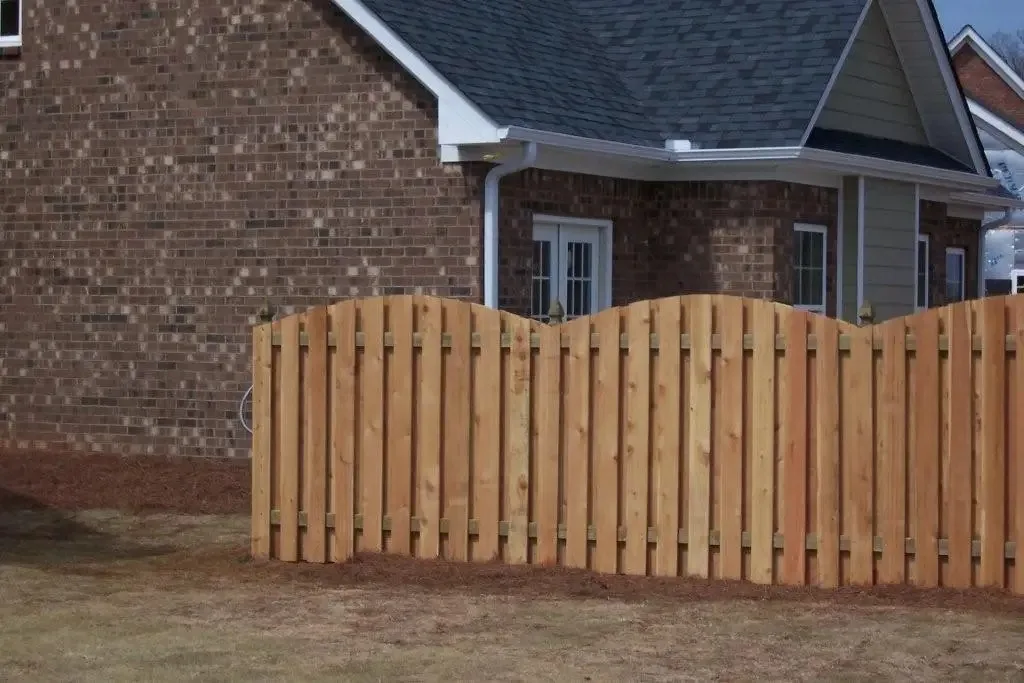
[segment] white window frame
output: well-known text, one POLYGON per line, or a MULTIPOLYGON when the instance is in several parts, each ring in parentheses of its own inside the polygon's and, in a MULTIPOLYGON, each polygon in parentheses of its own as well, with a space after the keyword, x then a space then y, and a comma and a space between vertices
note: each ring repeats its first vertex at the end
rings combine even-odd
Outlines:
MULTIPOLYGON (((557 254, 560 230, 579 235, 582 240, 594 242, 597 247, 594 254, 594 286, 591 293, 593 314, 612 306, 612 267, 613 223, 609 220, 578 218, 545 214, 534 214, 533 218, 532 241, 543 238, 554 243, 553 254, 557 254)), ((559 300, 563 307, 567 309, 567 303, 564 299, 564 291, 566 287, 565 274, 559 275, 557 265, 553 270, 553 279, 552 294, 559 300)), ((546 310, 539 317, 546 319, 546 310)))
POLYGON ((1020 292, 1017 291, 1017 284, 1018 278, 1024 278, 1024 269, 1013 269, 1010 276, 1011 282, 1011 289, 1010 294, 1012 295, 1020 293, 1024 293, 1024 291, 1020 292))
MULTIPOLYGON (((950 282, 948 265, 950 255, 955 255, 959 257, 961 265, 960 272, 960 297, 955 301, 962 301, 966 300, 966 281, 967 277, 966 268, 966 249, 959 247, 947 247, 945 251, 946 260, 945 267, 946 269, 944 295, 948 290, 950 282)), ((947 299, 946 304, 950 303, 947 299)))
MULTIPOLYGON (((822 296, 820 305, 806 304, 796 304, 794 308, 826 316, 828 296, 827 288, 828 246, 828 230, 826 226, 806 223, 794 223, 794 244, 796 235, 801 232, 821 234, 823 247, 822 256, 822 296)), ((793 275, 794 297, 796 293, 796 281, 800 270, 798 258, 794 249, 793 275)))
POLYGON ((919 234, 917 238, 915 254, 915 310, 919 311, 928 309, 930 305, 930 236, 926 234, 919 234), (923 244, 925 249, 924 256, 924 289, 923 293, 924 301, 922 306, 921 302, 921 273, 918 268, 920 262, 919 255, 919 250, 923 244))
MULTIPOLYGON (((24 8, 25 0, 13 0, 17 2, 18 12, 18 34, 11 36, 0 36, 0 48, 17 47, 22 46, 24 29, 24 8)), ((12 1, 12 0, 0 0, 0 3, 4 3, 12 1)))

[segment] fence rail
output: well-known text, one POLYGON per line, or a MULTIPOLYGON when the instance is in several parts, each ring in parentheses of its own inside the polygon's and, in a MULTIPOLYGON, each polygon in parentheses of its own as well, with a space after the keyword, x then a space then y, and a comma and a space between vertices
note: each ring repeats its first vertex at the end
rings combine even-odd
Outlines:
POLYGON ((254 328, 253 554, 291 561, 340 561, 362 550, 476 561, 554 564, 633 574, 682 575, 823 586, 907 582, 925 586, 998 586, 1024 593, 1024 561, 1016 558, 1024 507, 1017 494, 1024 482, 1024 425, 1018 425, 1024 386, 1024 297, 992 297, 862 328, 763 301, 700 294, 638 303, 554 327, 460 301, 404 296, 345 301, 254 328))

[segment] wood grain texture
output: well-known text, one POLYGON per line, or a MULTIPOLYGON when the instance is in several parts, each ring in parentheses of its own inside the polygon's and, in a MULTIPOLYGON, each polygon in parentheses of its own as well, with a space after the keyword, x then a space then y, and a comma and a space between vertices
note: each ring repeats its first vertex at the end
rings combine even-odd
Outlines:
POLYGON ((809 317, 807 313, 793 309, 780 314, 779 326, 786 339, 786 349, 779 389, 781 434, 780 440, 784 494, 782 498, 782 519, 784 550, 780 571, 780 582, 791 585, 803 585, 807 579, 807 553, 801 540, 806 538, 807 529, 808 481, 808 361, 807 340, 809 317))
POLYGON ((361 421, 362 446, 358 465, 360 476, 359 510, 363 517, 363 526, 358 542, 359 549, 364 552, 381 552, 383 548, 383 522, 385 451, 384 416, 385 378, 385 298, 371 298, 360 302, 362 327, 365 340, 361 378, 362 382, 361 421))
POLYGON ((681 358, 680 338, 681 332, 681 301, 677 296, 654 302, 654 311, 660 343, 657 358, 657 369, 654 375, 654 383, 653 459, 652 463, 654 488, 651 492, 655 511, 654 525, 657 530, 657 542, 652 573, 658 576, 677 576, 679 568, 679 547, 678 542, 680 494, 680 452, 681 358))
POLYGON ((876 338, 882 347, 882 382, 879 388, 878 453, 878 528, 883 547, 882 554, 878 567, 878 583, 901 584, 905 581, 907 514, 906 488, 907 484, 907 459, 906 434, 907 404, 906 335, 905 320, 897 319, 875 328, 876 338))
POLYGON ((939 323, 938 312, 931 311, 912 317, 908 322, 910 333, 914 335, 916 346, 914 353, 915 361, 911 384, 912 399, 910 407, 912 429, 910 435, 913 445, 913 466, 911 475, 913 483, 914 498, 913 509, 915 546, 913 583, 920 586, 937 586, 939 582, 939 556, 938 551, 941 461, 940 438, 939 323))
POLYGON ((507 420, 505 433, 506 441, 506 467, 505 482, 506 508, 508 517, 507 560, 513 564, 522 564, 528 561, 529 540, 528 535, 530 471, 530 443, 531 369, 530 324, 527 319, 510 320, 510 330, 512 338, 509 362, 509 386, 507 420))
POLYGON ((815 352, 816 368, 816 392, 817 402, 815 408, 816 432, 816 463, 817 479, 815 487, 818 542, 816 551, 818 584, 823 587, 837 587, 840 582, 839 524, 840 518, 840 476, 841 472, 840 449, 839 329, 833 322, 823 317, 815 317, 814 328, 818 346, 815 352))
POLYGON ((721 377, 715 388, 720 402, 719 433, 715 441, 720 470, 719 506, 720 510, 720 561, 722 578, 736 580, 743 578, 743 549, 741 543, 743 528, 744 460, 744 395, 747 384, 744 375, 744 313, 743 300, 735 297, 720 297, 717 302, 721 333, 721 377))
POLYGON ((332 380, 331 409, 334 422, 331 432, 330 450, 335 518, 332 553, 335 562, 342 562, 353 556, 355 540, 354 519, 356 501, 354 472, 356 443, 355 439, 356 423, 355 405, 358 398, 357 382, 356 307, 352 300, 330 307, 330 326, 337 347, 333 358, 331 372, 332 380))
POLYGON ((287 562, 299 561, 299 514, 301 414, 300 367, 300 316, 288 316, 281 321, 281 396, 280 403, 281 427, 280 457, 285 466, 281 469, 280 486, 280 559, 287 562))
POLYGON ((759 302, 753 306, 753 335, 752 383, 753 453, 751 468, 751 543, 750 580, 755 583, 770 584, 773 580, 774 491, 775 487, 775 374, 775 306, 767 302, 759 302))
POLYGON ((972 561, 971 557, 973 490, 972 480, 973 456, 972 450, 973 416, 971 358, 972 354, 971 345, 972 328, 967 304, 957 304, 944 311, 949 344, 947 386, 949 390, 947 433, 949 507, 946 514, 949 541, 948 584, 955 588, 968 588, 972 582, 972 561))
POLYGON ((448 520, 447 559, 457 561, 467 561, 469 550, 469 536, 471 405, 471 345, 472 337, 470 304, 462 301, 446 300, 443 305, 445 329, 450 339, 450 348, 444 363, 443 456, 444 498, 442 509, 444 517, 448 520))
POLYGON ((433 297, 416 297, 417 317, 421 340, 420 376, 418 386, 418 415, 416 457, 416 515, 419 519, 420 530, 418 538, 417 557, 433 559, 440 556, 440 521, 441 515, 440 488, 443 367, 441 342, 442 338, 443 314, 441 300, 433 297))
POLYGON ((537 407, 538 431, 534 489, 535 493, 535 518, 537 526, 536 553, 532 563, 543 565, 555 565, 557 561, 557 542, 559 507, 559 470, 561 435, 561 375, 561 332, 559 327, 542 326, 539 335, 540 346, 536 376, 538 383, 537 407))
POLYGON ((594 471, 596 544, 594 554, 594 569, 599 572, 614 573, 618 571, 618 493, 620 481, 619 469, 620 375, 620 345, 619 338, 621 327, 620 310, 615 309, 601 313, 594 320, 595 331, 600 341, 596 366, 595 398, 594 471))
POLYGON ((501 434, 504 405, 503 400, 501 331, 501 314, 495 310, 476 308, 474 315, 474 327, 480 340, 479 358, 475 368, 473 394, 473 453, 474 473, 473 510, 479 529, 473 553, 473 560, 486 562, 499 558, 499 524, 501 517, 501 434))
POLYGON ((626 363, 624 459, 623 467, 625 500, 624 523, 626 530, 625 551, 623 557, 623 572, 642 576, 647 574, 648 528, 648 502, 650 466, 650 370, 651 361, 650 342, 651 313, 650 301, 631 304, 627 310, 627 337, 629 341, 626 363))
POLYGON ((273 421, 272 408, 274 388, 272 384, 272 332, 270 324, 263 324, 253 328, 253 338, 252 439, 251 552, 255 559, 269 559, 271 552, 271 481, 273 461, 273 421))
POLYGON ((388 455, 387 488, 387 510, 391 523, 388 552, 406 555, 412 554, 411 522, 413 489, 412 474, 413 470, 414 368, 413 336, 414 332, 414 300, 410 295, 393 298, 389 307, 390 327, 394 344, 387 379, 389 389, 387 403, 387 451, 388 455))
POLYGON ((686 308, 691 346, 687 435, 688 439, 688 480, 686 488, 688 511, 687 575, 707 579, 710 571, 711 442, 712 426, 712 298, 697 298, 686 308))
POLYGON ((978 493, 980 508, 981 553, 978 582, 983 587, 1003 588, 1005 584, 1005 566, 1004 549, 1006 538, 1006 429, 1007 425, 1006 402, 1006 375, 1007 369, 1005 345, 1006 325, 1005 300, 999 296, 978 301, 982 323, 982 363, 981 422, 982 434, 979 455, 981 489, 978 493))
POLYGON ((306 332, 308 346, 302 390, 303 400, 303 454, 304 458, 303 477, 303 502, 302 507, 306 514, 306 524, 302 547, 302 559, 307 562, 322 563, 327 562, 327 463, 328 329, 327 308, 317 306, 306 313, 306 332))

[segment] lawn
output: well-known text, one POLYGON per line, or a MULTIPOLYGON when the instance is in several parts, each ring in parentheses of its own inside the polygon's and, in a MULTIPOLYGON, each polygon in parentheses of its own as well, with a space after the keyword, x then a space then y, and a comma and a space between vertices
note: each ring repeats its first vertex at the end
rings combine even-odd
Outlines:
POLYGON ((869 680, 1024 680, 1024 620, 1020 609, 996 601, 982 610, 888 603, 884 598, 844 593, 833 599, 810 594, 782 597, 757 589, 736 589, 741 598, 706 593, 698 584, 688 590, 650 581, 650 599, 643 599, 644 581, 529 570, 507 572, 497 567, 470 568, 367 557, 342 568, 251 563, 246 557, 247 521, 244 515, 137 514, 109 511, 65 512, 37 509, 0 512, 0 671, 6 681, 488 681, 869 680))

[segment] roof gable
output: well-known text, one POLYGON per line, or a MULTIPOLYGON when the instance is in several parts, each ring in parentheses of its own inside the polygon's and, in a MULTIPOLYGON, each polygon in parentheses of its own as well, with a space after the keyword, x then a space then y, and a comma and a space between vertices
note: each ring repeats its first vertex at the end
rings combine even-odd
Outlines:
POLYGON ((364 4, 496 123, 606 140, 662 147, 666 139, 687 139, 704 148, 798 146, 863 9, 866 0, 730 0, 712 8, 703 0, 442 0, 362 0, 364 4))
POLYGON ((987 42, 977 32, 972 26, 966 25, 949 43, 949 51, 954 57, 966 49, 971 50, 983 60, 992 72, 996 75, 1024 101, 1024 78, 1017 74, 987 42))

